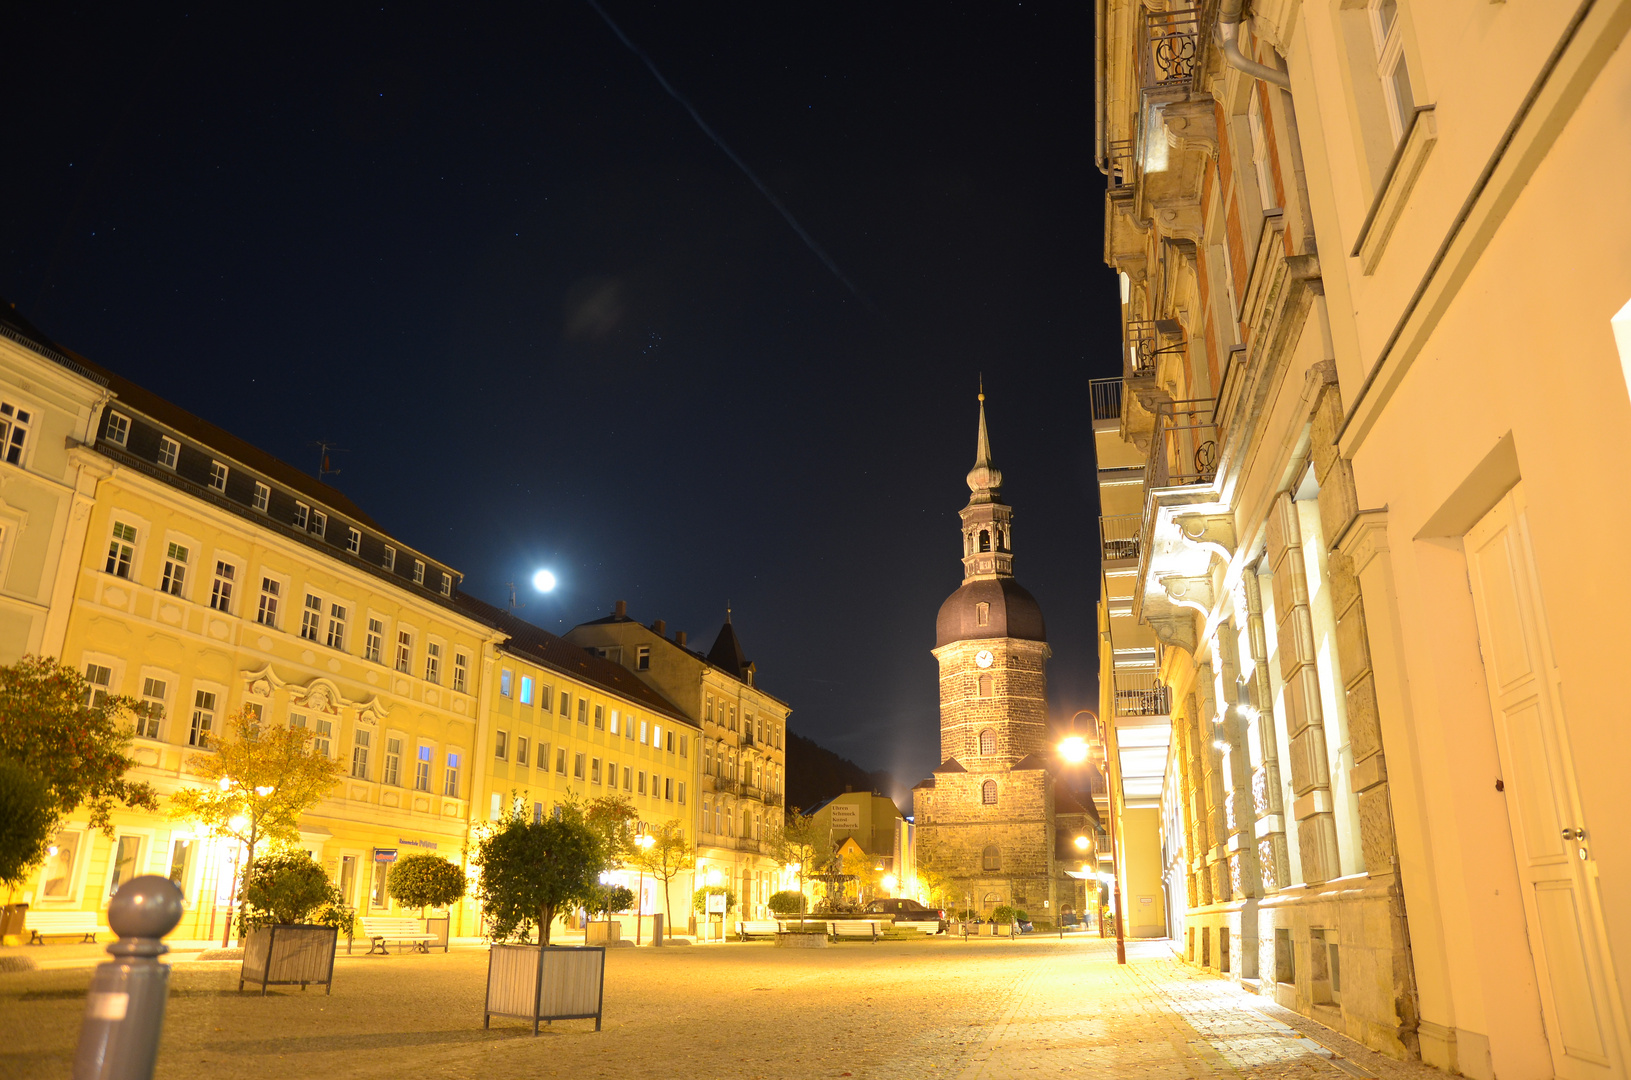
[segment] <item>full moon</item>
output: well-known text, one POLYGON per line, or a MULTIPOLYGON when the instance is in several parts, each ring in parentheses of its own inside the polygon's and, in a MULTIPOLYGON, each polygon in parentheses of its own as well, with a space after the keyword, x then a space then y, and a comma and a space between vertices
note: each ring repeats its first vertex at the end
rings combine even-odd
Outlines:
POLYGON ((557 584, 555 575, 547 569, 539 569, 532 578, 533 587, 541 592, 548 592, 553 590, 557 584))

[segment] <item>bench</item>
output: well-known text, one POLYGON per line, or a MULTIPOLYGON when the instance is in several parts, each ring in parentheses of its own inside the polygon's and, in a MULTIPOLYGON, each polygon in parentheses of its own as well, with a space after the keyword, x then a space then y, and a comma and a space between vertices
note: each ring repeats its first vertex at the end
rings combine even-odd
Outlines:
POLYGON ((411 917, 363 917, 361 921, 363 936, 369 940, 371 945, 368 955, 378 954, 387 955, 386 941, 394 941, 411 944, 419 953, 428 953, 428 943, 439 940, 438 935, 426 932, 419 919, 411 917))
POLYGON ((747 940, 754 937, 772 937, 779 931, 779 923, 775 920, 745 920, 736 922, 738 940, 747 940))
POLYGON ((29 945, 43 945, 46 936, 80 936, 83 942, 95 943, 96 934, 100 931, 97 912, 47 912, 30 909, 25 915, 25 927, 30 933, 29 945))
POLYGON ((922 932, 931 935, 939 934, 940 926, 938 920, 922 920, 920 921, 897 921, 893 924, 896 929, 922 932))
POLYGON ((879 941, 879 920, 836 920, 829 923, 829 931, 835 939, 844 938, 867 938, 874 942, 879 941))

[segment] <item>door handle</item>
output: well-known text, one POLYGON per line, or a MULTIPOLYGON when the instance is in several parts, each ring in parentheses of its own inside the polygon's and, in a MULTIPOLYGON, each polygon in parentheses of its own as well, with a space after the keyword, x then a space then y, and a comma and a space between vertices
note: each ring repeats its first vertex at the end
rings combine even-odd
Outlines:
POLYGON ((1586 840, 1586 831, 1582 829, 1563 828, 1562 833, 1562 838, 1566 840, 1573 839, 1582 840, 1586 840))

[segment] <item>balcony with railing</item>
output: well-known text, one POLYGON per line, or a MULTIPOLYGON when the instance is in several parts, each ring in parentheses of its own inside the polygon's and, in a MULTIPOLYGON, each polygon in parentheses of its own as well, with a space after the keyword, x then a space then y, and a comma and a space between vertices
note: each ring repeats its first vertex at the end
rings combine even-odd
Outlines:
POLYGON ((1156 671, 1152 670, 1117 670, 1113 672, 1114 701, 1115 715, 1137 717, 1165 716, 1170 713, 1170 689, 1158 682, 1156 671))
POLYGON ((1178 8, 1166 11, 1146 11, 1140 30, 1139 66, 1138 71, 1140 88, 1145 91, 1173 88, 1185 91, 1190 87, 1200 55, 1200 33, 1199 8, 1178 8))
POLYGON ((1158 359, 1161 355, 1183 352, 1185 345, 1183 327, 1176 319, 1155 319, 1151 320, 1127 320, 1124 325, 1125 357, 1125 376, 1131 379, 1155 377, 1158 359))
POLYGON ((1091 379, 1089 385, 1091 414, 1095 431, 1106 430, 1114 430, 1120 423, 1123 385, 1121 378, 1091 379))
POLYGON ((1100 516, 1101 559, 1107 563, 1129 560, 1136 562, 1139 555, 1143 515, 1139 513, 1100 516))
POLYGON ((1213 402, 1209 399, 1195 399, 1161 403, 1157 410, 1150 454, 1146 468, 1144 490, 1211 483, 1216 477, 1220 448, 1218 429, 1213 419, 1213 402))

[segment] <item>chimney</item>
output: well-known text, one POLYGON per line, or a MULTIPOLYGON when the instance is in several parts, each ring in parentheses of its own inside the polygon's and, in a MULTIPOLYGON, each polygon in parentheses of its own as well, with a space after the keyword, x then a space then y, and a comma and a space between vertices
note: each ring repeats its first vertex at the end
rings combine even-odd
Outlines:
POLYGON ((687 636, 685 631, 677 631, 674 639, 676 644, 682 647, 686 647, 687 636))
POLYGON ((627 604, 625 600, 619 600, 615 602, 614 613, 616 617, 621 618, 626 617, 627 609, 627 604))
POLYGON ((660 619, 653 622, 650 627, 657 635, 661 637, 665 636, 666 628, 665 620, 660 619))

